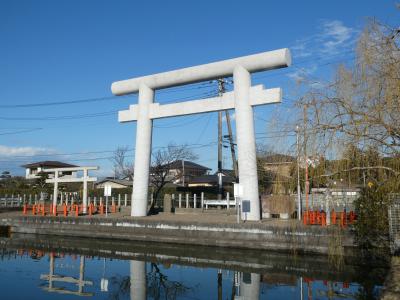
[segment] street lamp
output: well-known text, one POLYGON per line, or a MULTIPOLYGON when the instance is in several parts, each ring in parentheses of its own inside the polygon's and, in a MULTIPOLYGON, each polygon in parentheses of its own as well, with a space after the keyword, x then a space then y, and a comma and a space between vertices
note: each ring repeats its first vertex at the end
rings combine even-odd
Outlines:
POLYGON ((300 154, 299 139, 299 126, 296 126, 296 137, 297 155, 297 193, 298 211, 298 220, 301 220, 302 210, 300 184, 300 173, 299 158, 300 154))

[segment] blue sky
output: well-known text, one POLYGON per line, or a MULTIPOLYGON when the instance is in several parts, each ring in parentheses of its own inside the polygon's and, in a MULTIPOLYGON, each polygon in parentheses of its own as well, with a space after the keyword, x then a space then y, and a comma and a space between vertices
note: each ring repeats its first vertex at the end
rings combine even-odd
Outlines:
MULTIPOLYGON (((14 174, 22 174, 21 164, 45 159, 60 160, 82 165, 100 165, 99 176, 112 175, 109 158, 117 146, 135 147, 135 123, 119 124, 116 111, 126 109, 138 100, 135 94, 127 97, 112 97, 110 85, 114 81, 280 48, 289 47, 293 55, 293 68, 253 74, 253 84, 263 83, 266 87, 283 87, 285 94, 284 102, 279 105, 256 108, 255 115, 257 141, 277 150, 291 147, 290 133, 282 139, 281 124, 294 119, 293 102, 298 94, 296 83, 304 77, 329 77, 337 62, 351 63, 355 41, 367 18, 374 17, 386 24, 398 26, 399 11, 395 6, 395 1, 179 1, 40 1, 0 0, 0 171, 9 170, 14 174), (105 98, 107 99, 61 105, 61 101, 105 98), (21 104, 49 103, 59 104, 42 106, 14 107, 21 104)), ((189 144, 199 156, 198 162, 215 169, 217 153, 217 113, 154 121, 153 148, 166 146, 170 142, 189 144)), ((206 82, 189 87, 158 91, 155 99, 161 103, 183 101, 212 95, 218 87, 215 83, 206 82)), ((224 151, 225 168, 230 168, 231 164, 229 153, 224 151)))

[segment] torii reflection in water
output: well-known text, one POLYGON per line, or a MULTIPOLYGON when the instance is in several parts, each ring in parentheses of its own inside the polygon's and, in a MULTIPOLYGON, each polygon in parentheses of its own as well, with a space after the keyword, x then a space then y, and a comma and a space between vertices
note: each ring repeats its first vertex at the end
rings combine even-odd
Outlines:
MULTIPOLYGON (((162 278, 152 278, 151 273, 154 272, 147 273, 145 261, 130 260, 130 300, 143 300, 147 299, 147 293, 153 298, 156 299, 160 298, 160 285, 153 282, 148 284, 147 280, 162 280, 162 278)), ((236 285, 237 288, 232 298, 234 299, 249 300, 254 300, 259 299, 260 291, 260 274, 252 273, 247 274, 238 272, 238 276, 235 278, 239 279, 236 285)), ((183 292, 191 289, 180 284, 176 285, 176 282, 172 282, 171 290, 169 292, 167 285, 165 287, 166 299, 175 299, 177 291, 183 292)), ((158 267, 153 263, 151 267, 155 268, 155 273, 164 276, 159 271, 158 267)), ((222 292, 218 292, 218 298, 222 300, 222 292)), ((219 289, 223 287, 222 286, 217 288, 219 289)))
POLYGON ((93 293, 85 292, 83 290, 85 285, 92 286, 94 282, 84 280, 85 257, 81 255, 80 260, 79 277, 78 279, 73 277, 54 274, 54 267, 55 257, 53 253, 50 254, 50 263, 49 274, 42 274, 39 279, 48 281, 48 286, 41 287, 46 291, 59 293, 62 294, 76 295, 79 296, 85 296, 89 297, 93 296, 93 293), (63 287, 56 287, 52 284, 55 282, 59 282, 75 284, 78 286, 78 290, 76 291, 69 290, 63 287))

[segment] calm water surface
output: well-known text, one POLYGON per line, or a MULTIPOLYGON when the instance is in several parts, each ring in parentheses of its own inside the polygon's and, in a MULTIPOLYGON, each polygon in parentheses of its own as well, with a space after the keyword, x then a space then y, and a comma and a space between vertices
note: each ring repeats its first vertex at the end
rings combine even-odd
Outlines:
POLYGON ((354 265, 344 261, 331 265, 326 258, 283 256, 285 255, 235 251, 227 249, 218 250, 207 248, 143 244, 106 242, 97 244, 80 240, 45 240, 34 237, 18 237, 16 238, 2 238, 0 253, 0 299, 125 299, 376 299, 379 295, 386 270, 381 267, 371 267, 358 263, 354 265))

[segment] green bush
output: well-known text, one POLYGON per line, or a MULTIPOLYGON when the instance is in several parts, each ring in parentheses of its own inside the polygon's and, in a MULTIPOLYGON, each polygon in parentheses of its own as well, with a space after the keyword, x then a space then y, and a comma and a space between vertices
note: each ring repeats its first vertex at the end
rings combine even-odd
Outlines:
POLYGON ((355 224, 355 229, 356 241, 362 250, 376 252, 377 250, 386 252, 389 248, 388 208, 389 202, 388 192, 385 187, 370 183, 370 185, 362 189, 359 199, 355 201, 355 208, 358 218, 355 224))

